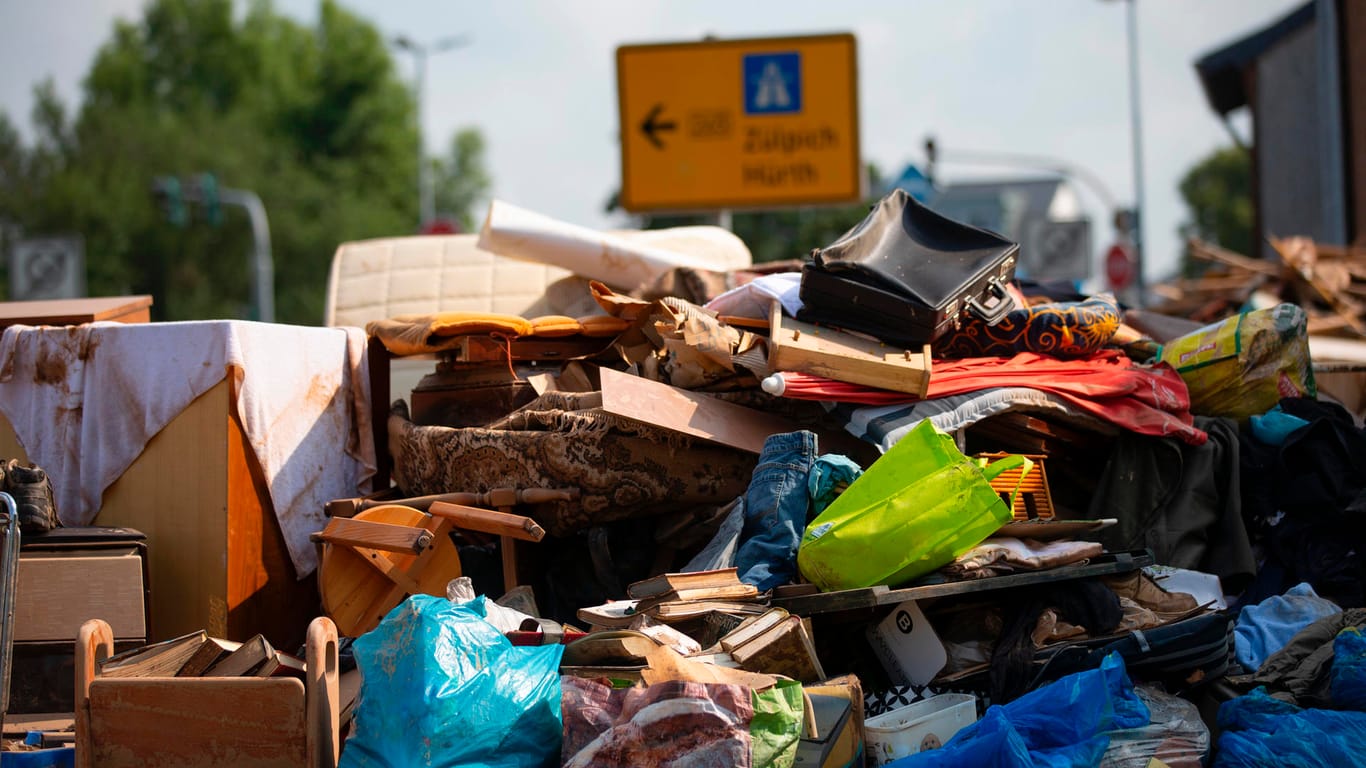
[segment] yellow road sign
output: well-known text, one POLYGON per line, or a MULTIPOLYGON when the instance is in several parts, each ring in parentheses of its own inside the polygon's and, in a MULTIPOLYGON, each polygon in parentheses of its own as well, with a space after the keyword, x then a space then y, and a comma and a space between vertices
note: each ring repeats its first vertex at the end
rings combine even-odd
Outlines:
POLYGON ((632 212, 758 207, 847 202, 861 199, 862 185, 858 124, 856 45, 852 34, 622 46, 616 52, 622 159, 621 205, 632 212))

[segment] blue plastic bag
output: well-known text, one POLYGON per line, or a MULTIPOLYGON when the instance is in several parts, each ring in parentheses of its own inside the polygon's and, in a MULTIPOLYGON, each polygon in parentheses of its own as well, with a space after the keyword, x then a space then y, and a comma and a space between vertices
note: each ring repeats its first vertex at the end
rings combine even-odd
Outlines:
POLYGON ((558 765, 562 735, 559 667, 563 646, 517 647, 485 620, 485 598, 457 605, 443 598, 415 594, 393 609, 374 630, 356 639, 353 650, 364 679, 353 732, 341 755, 340 768, 372 767, 399 768, 439 765, 504 767, 558 765))
POLYGON ((1018 698, 1008 704, 989 707, 983 719, 959 731, 943 747, 902 758, 889 764, 889 768, 965 767, 1014 768, 1087 768, 1098 764, 1110 741, 1107 731, 1145 726, 1149 721, 1149 709, 1136 694, 1119 653, 1109 654, 1096 669, 1069 675, 1018 698))
POLYGON ((1226 702, 1219 708, 1218 723, 1222 730, 1215 768, 1339 768, 1366 765, 1366 713, 1300 708, 1271 697, 1264 688, 1258 688, 1247 694, 1226 702))
POLYGON ((1366 711, 1366 638, 1358 627, 1348 627, 1339 632, 1334 641, 1334 657, 1330 681, 1330 690, 1333 703, 1336 708, 1366 711))

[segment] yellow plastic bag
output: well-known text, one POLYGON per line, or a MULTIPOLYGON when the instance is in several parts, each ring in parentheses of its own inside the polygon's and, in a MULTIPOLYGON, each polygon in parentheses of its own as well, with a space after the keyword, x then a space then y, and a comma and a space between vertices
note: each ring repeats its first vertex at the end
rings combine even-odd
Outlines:
POLYGON ((1301 308, 1292 304, 1281 304, 1272 308, 1243 313, 1173 340, 1161 348, 1159 358, 1177 370, 1189 389, 1192 414, 1228 417, 1242 421, 1270 410, 1283 398, 1316 397, 1307 337, 1307 317, 1301 308))
POLYGON ((825 591, 884 585, 895 586, 942 567, 984 540, 1012 518, 1011 508, 988 483, 1000 472, 1022 466, 1021 480, 1033 465, 1025 456, 1010 455, 983 467, 960 452, 951 437, 925 420, 903 437, 808 526, 799 547, 797 561, 802 575, 825 591))

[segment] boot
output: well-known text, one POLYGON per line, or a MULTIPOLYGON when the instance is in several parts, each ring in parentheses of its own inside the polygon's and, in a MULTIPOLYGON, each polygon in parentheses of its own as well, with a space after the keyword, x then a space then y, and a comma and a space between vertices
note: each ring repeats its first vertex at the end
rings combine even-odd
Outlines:
POLYGON ((1180 592, 1169 592, 1158 585, 1142 569, 1128 573, 1103 577, 1101 581, 1119 596, 1128 598, 1139 605, 1152 611, 1161 617, 1168 618, 1189 612, 1197 607, 1196 599, 1189 594, 1180 592))
POLYGON ((11 495, 17 507, 20 527, 24 533, 46 532, 58 526, 52 485, 44 470, 32 464, 23 467, 17 459, 10 459, 3 467, 3 490, 11 495))

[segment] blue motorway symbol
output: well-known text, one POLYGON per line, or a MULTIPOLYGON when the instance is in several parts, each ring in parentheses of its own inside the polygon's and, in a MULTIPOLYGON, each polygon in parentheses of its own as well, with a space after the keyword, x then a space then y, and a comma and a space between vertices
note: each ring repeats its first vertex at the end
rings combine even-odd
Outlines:
POLYGON ((782 52, 744 55, 743 60, 745 114, 788 114, 801 112, 802 104, 801 60, 798 52, 782 52))

